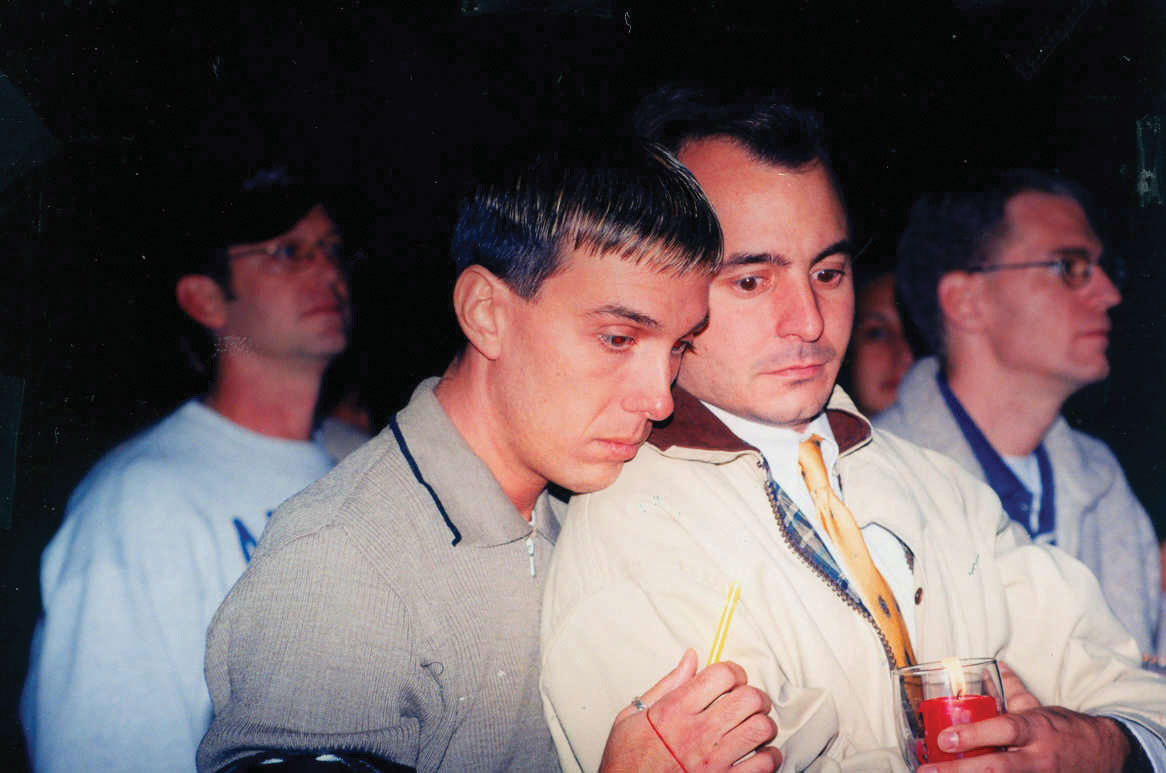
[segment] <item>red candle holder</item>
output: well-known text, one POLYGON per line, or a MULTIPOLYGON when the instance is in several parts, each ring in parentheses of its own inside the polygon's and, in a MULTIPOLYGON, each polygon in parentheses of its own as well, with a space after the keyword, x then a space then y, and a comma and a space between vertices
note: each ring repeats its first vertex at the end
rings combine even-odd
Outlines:
POLYGON ((898 669, 894 673, 899 739, 904 758, 913 769, 922 764, 979 756, 996 751, 996 747, 985 747, 953 755, 939 749, 937 740, 941 731, 949 727, 989 719, 1005 711, 1002 685, 996 661, 991 658, 963 659, 952 658, 898 669))

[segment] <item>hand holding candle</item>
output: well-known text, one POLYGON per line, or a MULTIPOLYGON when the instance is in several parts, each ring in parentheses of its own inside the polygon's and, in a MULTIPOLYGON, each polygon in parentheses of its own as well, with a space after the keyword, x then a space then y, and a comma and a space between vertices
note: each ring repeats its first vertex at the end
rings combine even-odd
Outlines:
POLYGON ((954 754, 939 749, 938 736, 947 727, 976 722, 996 716, 1005 710, 1003 690, 996 661, 990 658, 980 659, 949 658, 939 663, 926 663, 895 670, 895 685, 899 716, 900 740, 905 759, 913 766, 977 756, 997 751, 993 746, 954 754))

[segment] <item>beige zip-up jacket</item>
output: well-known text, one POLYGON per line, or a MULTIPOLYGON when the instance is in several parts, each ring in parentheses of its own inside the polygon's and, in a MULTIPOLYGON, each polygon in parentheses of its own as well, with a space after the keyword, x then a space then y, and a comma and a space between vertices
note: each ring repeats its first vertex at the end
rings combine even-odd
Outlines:
MULTIPOLYGON (((731 583, 739 580, 743 587, 722 656, 744 666, 751 682, 772 696, 785 770, 906 770, 897 745, 890 667, 878 633, 867 617, 792 548, 775 522, 762 455, 733 435, 695 399, 678 389, 673 420, 655 433, 610 489, 574 498, 556 548, 544 596, 541 687, 547 719, 565 769, 597 770, 612 717, 674 665, 687 646, 706 657, 731 583)), ((871 428, 842 391, 836 388, 827 412, 841 451, 838 466, 843 498, 861 526, 877 522, 901 539, 914 577, 914 598, 897 600, 914 606, 918 660, 995 655, 1010 664, 1042 703, 1128 719, 1166 738, 1166 680, 1139 668, 1139 650, 1106 606, 1095 579, 1083 565, 1059 550, 1033 545, 1011 522, 991 490, 945 457, 871 428)))

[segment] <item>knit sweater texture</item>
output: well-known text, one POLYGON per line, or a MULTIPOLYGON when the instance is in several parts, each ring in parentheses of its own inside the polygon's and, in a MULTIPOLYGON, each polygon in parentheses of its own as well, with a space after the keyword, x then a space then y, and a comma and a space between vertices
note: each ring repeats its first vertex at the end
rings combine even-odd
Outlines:
POLYGON ((399 438, 391 426, 346 459, 337 469, 276 511, 249 568, 218 611, 208 637, 206 673, 216 715, 198 753, 199 770, 215 770, 255 749, 361 752, 427 771, 485 770, 542 771, 558 769, 553 744, 543 720, 537 683, 539 608, 545 572, 559 525, 547 493, 536 503, 533 529, 514 507, 483 462, 468 447, 435 398, 435 378, 422 383, 396 419, 399 438), (533 539, 535 574, 531 573, 527 537, 533 539))

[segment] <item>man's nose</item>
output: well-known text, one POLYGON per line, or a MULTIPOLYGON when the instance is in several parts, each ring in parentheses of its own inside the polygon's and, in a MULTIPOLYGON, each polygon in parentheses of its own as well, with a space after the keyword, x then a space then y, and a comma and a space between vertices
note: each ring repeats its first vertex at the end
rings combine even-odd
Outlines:
POLYGON ((794 336, 804 341, 816 341, 821 337, 824 327, 824 321, 818 303, 818 299, 808 281, 794 287, 779 289, 772 292, 771 301, 775 306, 775 315, 777 322, 776 334, 780 337, 794 336))
POLYGON ((661 421, 671 415, 673 409, 672 386, 676 373, 673 357, 669 356, 646 364, 636 376, 627 382, 629 387, 621 402, 621 407, 630 413, 642 414, 651 421, 661 421))
POLYGON ((335 246, 322 243, 318 243, 311 249, 310 266, 344 274, 344 260, 343 253, 335 246))
POLYGON ((347 296, 347 273, 342 256, 329 246, 318 244, 312 248, 306 269, 311 273, 334 288, 339 288, 343 294, 347 296))
POLYGON ((1101 266, 1097 266, 1094 271, 1089 283, 1086 287, 1092 301, 1103 309, 1109 309, 1119 304, 1122 299, 1121 293, 1113 280, 1101 266))

